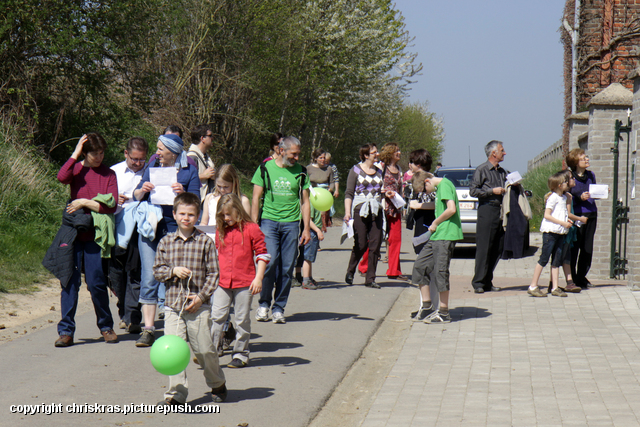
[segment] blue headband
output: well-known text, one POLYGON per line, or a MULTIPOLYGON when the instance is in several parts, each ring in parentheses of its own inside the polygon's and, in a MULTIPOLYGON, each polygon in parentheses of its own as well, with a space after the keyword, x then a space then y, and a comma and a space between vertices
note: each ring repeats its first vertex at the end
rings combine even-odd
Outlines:
POLYGON ((163 143, 167 149, 178 156, 176 160, 176 165, 179 165, 179 168, 187 168, 188 166, 187 156, 184 150, 184 144, 182 140, 179 136, 172 134, 165 135, 161 135, 158 140, 163 143))

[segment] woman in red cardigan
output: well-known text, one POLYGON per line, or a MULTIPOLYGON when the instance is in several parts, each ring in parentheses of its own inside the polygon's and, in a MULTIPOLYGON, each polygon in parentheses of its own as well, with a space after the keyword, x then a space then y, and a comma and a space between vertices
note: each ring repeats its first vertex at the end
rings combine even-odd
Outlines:
MULTIPOLYGON (((68 284, 61 290, 61 320, 58 325, 59 338, 55 342, 55 347, 67 347, 73 345, 73 338, 75 331, 75 317, 78 301, 78 295, 81 282, 81 273, 84 266, 85 280, 91 296, 97 318, 97 325, 106 343, 115 343, 119 340, 113 329, 113 320, 110 310, 106 278, 102 266, 101 248, 94 240, 94 230, 83 233, 79 233, 74 243, 74 272, 68 284)), ((89 216, 92 211, 102 214, 115 214, 117 202, 110 207, 93 199, 100 194, 113 196, 114 203, 118 201, 118 193, 116 173, 102 163, 107 145, 103 137, 97 133, 90 133, 82 136, 73 153, 57 174, 57 178, 63 184, 70 186, 70 201, 66 208, 68 214, 82 210, 89 216), (84 155, 83 161, 78 160, 84 155)))

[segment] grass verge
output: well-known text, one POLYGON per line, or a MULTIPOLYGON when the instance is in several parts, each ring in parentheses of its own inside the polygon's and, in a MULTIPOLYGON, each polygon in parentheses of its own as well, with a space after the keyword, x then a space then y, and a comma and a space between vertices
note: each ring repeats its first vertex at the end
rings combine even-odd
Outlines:
POLYGON ((5 121, 0 126, 0 210, 0 293, 15 292, 28 292, 36 289, 35 285, 52 277, 40 264, 58 228, 67 192, 56 180, 54 168, 34 150, 30 149, 5 121))

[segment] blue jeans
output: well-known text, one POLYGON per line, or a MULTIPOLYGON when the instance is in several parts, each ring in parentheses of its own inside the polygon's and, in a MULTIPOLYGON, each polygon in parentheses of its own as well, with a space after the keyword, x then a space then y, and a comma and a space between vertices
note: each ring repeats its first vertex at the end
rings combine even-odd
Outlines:
POLYGON ((543 241, 541 253, 538 264, 545 268, 551 256, 552 267, 560 267, 564 260, 563 253, 565 238, 567 235, 547 232, 543 232, 543 241))
POLYGON ((92 299, 97 319, 97 325, 101 332, 113 329, 114 322, 110 311, 106 277, 104 276, 100 247, 93 241, 87 242, 75 241, 74 246, 74 271, 67 286, 61 290, 61 319, 58 325, 58 335, 64 335, 73 336, 76 328, 75 318, 78 302, 78 295, 81 283, 81 276, 82 266, 84 261, 85 280, 92 299))
POLYGON ((140 291, 139 302, 142 304, 157 304, 158 300, 158 292, 159 284, 155 279, 153 273, 153 267, 155 260, 156 251, 159 240, 157 238, 153 241, 140 235, 139 238, 139 250, 141 262, 141 272, 140 291))
POLYGON ((262 218, 261 229, 265 236, 267 251, 272 257, 267 267, 262 284, 262 290, 260 294, 259 305, 268 309, 274 298, 272 312, 284 312, 290 291, 294 268, 298 254, 298 246, 300 226, 300 221, 288 222, 278 222, 262 218))

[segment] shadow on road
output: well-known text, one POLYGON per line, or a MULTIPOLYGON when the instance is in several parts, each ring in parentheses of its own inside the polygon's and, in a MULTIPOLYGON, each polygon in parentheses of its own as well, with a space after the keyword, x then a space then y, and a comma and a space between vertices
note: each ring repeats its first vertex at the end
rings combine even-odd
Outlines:
POLYGON ((279 350, 297 348, 302 347, 302 343, 282 342, 251 342, 251 350, 253 353, 260 352, 275 352, 279 350))
POLYGON ((237 402, 245 400, 249 400, 264 399, 270 397, 274 394, 274 388, 266 387, 253 387, 248 389, 240 390, 229 390, 228 395, 226 402, 237 402))
POLYGON ((450 314, 453 321, 463 321, 468 319, 479 318, 489 317, 492 313, 485 308, 473 307, 455 307, 450 310, 450 314))
POLYGON ((307 312, 305 313, 296 313, 286 318, 287 322, 295 322, 316 321, 331 320, 336 321, 343 320, 348 318, 352 318, 360 320, 367 320, 371 321, 375 319, 365 317, 361 317, 360 315, 352 313, 343 313, 321 312, 307 312))
MULTIPOLYGON (((453 258, 460 259, 475 259, 476 246, 469 244, 457 244, 454 250, 453 258)), ((524 257, 529 257, 534 255, 538 251, 539 247, 535 246, 531 246, 524 251, 524 257)))
MULTIPOLYGON (((273 395, 274 388, 264 387, 255 387, 242 390, 238 390, 228 389, 228 396, 225 403, 238 402, 245 400, 251 400, 262 399, 270 397, 273 395)), ((194 400, 188 402, 188 405, 193 406, 213 404, 210 393, 207 393, 206 395, 194 400)), ((192 414, 198 415, 198 413, 194 412, 192 414)))
MULTIPOLYGON (((310 360, 298 357, 288 356, 283 356, 275 357, 268 356, 270 357, 252 357, 248 368, 254 367, 275 366, 288 366, 305 365, 310 363, 310 360)), ((253 350, 253 343, 252 348, 253 350)))

